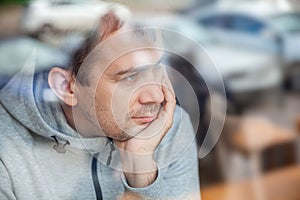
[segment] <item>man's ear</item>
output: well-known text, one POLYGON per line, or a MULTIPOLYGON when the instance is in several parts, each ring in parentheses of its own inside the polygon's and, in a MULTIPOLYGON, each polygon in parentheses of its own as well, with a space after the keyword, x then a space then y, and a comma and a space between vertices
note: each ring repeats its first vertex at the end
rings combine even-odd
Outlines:
POLYGON ((61 100, 66 104, 70 106, 76 106, 78 102, 77 97, 74 91, 75 81, 70 71, 57 67, 55 67, 50 70, 48 77, 48 81, 49 85, 52 90, 60 100, 61 100))

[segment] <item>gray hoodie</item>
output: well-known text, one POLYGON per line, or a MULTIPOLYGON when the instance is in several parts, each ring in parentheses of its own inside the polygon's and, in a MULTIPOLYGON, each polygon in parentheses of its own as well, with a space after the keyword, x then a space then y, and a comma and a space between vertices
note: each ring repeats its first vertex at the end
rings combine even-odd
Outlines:
POLYGON ((200 199, 200 193, 197 151, 194 132, 188 116, 180 107, 176 108, 173 125, 156 150, 155 157, 158 168, 158 176, 152 184, 143 188, 133 188, 128 185, 120 167, 118 151, 114 150, 113 143, 105 137, 89 138, 83 138, 68 125, 58 102, 51 97, 47 83, 47 73, 34 75, 32 70, 22 69, 0 92, 0 195, 0 199, 21 199, 40 200, 61 199, 65 200, 72 199, 118 199, 123 198, 125 193, 135 193, 142 199, 200 199))

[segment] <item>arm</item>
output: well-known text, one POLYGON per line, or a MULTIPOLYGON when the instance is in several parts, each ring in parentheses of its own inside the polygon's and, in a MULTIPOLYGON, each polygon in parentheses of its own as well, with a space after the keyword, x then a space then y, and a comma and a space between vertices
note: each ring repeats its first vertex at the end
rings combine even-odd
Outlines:
POLYGON ((139 188, 132 187, 128 184, 125 175, 122 180, 127 192, 124 199, 135 199, 131 197, 133 196, 137 199, 200 199, 199 169, 198 164, 198 155, 194 132, 189 117, 185 112, 179 108, 177 108, 173 126, 172 128, 165 137, 157 149, 155 159, 158 166, 157 176, 153 183, 145 187, 139 188))

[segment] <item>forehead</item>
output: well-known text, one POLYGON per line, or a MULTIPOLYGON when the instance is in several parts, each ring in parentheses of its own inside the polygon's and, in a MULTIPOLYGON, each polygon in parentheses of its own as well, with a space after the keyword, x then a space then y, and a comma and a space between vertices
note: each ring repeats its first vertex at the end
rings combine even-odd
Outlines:
MULTIPOLYGON (((155 29, 138 29, 126 30, 112 35, 96 46, 91 52, 85 59, 82 65, 87 66, 81 69, 86 69, 90 75, 91 79, 97 79, 103 75, 106 71, 119 70, 123 70, 126 68, 131 67, 129 68, 146 65, 153 64, 158 62, 162 55, 162 51, 157 49, 163 49, 161 33, 155 29)), ((81 75, 86 76, 86 73, 81 73, 81 75)))
POLYGON ((152 65, 158 63, 161 59, 163 55, 163 51, 162 50, 152 49, 140 49, 142 50, 138 50, 127 53, 123 55, 118 58, 109 66, 105 72, 106 73, 117 73, 117 72, 140 67, 148 65, 152 65))

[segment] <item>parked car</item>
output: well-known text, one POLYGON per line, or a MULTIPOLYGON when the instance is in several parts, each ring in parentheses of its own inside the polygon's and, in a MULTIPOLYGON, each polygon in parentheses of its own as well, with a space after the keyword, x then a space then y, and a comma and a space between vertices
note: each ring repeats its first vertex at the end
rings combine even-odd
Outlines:
POLYGON ((51 46, 45 44, 35 39, 27 37, 15 37, 0 41, 0 88, 4 86, 15 73, 22 69, 31 56, 35 56, 33 61, 36 72, 46 70, 54 66, 66 67, 69 61, 69 56, 62 51, 51 46))
POLYGON ((190 14, 198 23, 205 26, 218 40, 231 44, 237 45, 244 48, 251 48, 254 50, 260 50, 277 53, 283 67, 283 74, 288 81, 291 75, 300 70, 300 53, 299 49, 300 45, 300 13, 292 10, 292 8, 271 2, 253 1, 249 1, 247 2, 237 2, 234 4, 216 4, 214 5, 190 14))
MULTIPOLYGON (((220 43, 207 31, 201 26, 184 17, 177 15, 168 15, 160 16, 154 15, 151 17, 143 17, 141 21, 142 21, 150 26, 154 26, 164 28, 178 32, 177 35, 172 34, 166 37, 169 42, 168 46, 172 48, 174 52, 186 58, 190 58, 202 76, 205 76, 207 80, 213 81, 216 77, 215 68, 219 71, 225 83, 231 91, 234 94, 238 96, 251 95, 256 91, 262 91, 278 87, 281 81, 280 68, 275 55, 269 52, 259 51, 251 49, 242 49, 230 44, 220 43), (204 48, 204 51, 195 49, 185 43, 188 40, 193 40, 204 48), (177 36, 182 34, 182 38, 177 36), (202 55, 206 53, 208 55, 202 55)), ((180 59, 180 56, 176 56, 180 59)))
POLYGON ((109 10, 114 10, 117 15, 123 18, 127 18, 131 16, 128 8, 120 4, 108 2, 93 0, 32 0, 25 9, 24 14, 21 25, 22 29, 25 33, 37 36, 46 32, 60 32, 73 31, 85 33, 91 30, 98 23, 98 19, 109 10))

